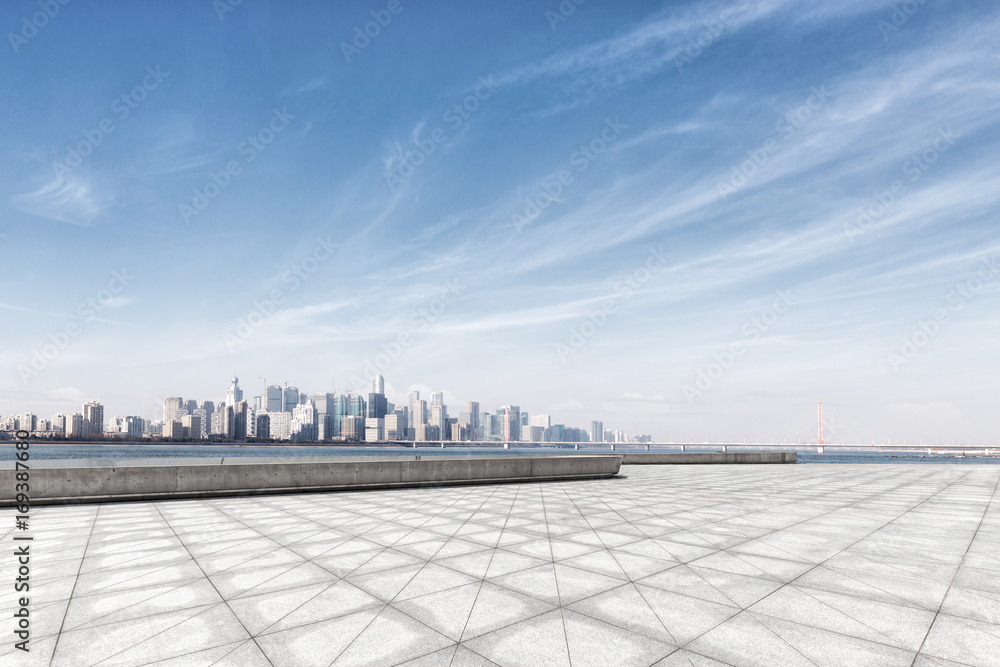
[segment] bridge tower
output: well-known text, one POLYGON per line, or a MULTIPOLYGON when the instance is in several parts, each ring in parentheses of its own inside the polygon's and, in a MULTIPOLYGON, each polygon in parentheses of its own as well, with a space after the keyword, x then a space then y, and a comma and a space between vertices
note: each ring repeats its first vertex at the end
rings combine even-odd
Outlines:
POLYGON ((823 436, 823 427, 822 404, 821 400, 818 404, 818 445, 824 445, 823 436))

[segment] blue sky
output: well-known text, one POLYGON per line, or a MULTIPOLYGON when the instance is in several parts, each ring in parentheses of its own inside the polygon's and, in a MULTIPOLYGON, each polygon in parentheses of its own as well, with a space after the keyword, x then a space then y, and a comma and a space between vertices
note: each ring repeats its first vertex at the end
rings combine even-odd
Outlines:
POLYGON ((819 401, 844 439, 996 441, 1000 268, 1000 127, 1000 9, 994 2, 600 2, 589 0, 558 20, 559 2, 272 3, 247 0, 223 13, 209 0, 193 2, 69 2, 35 31, 24 24, 42 10, 37 2, 4 3, 0 154, 0 315, 0 413, 76 411, 84 400, 102 400, 108 414, 159 415, 164 396, 219 400, 234 370, 250 396, 269 378, 311 392, 353 389, 378 364, 392 401, 412 388, 444 391, 451 404, 477 399, 487 411, 505 403, 579 427, 601 418, 606 426, 674 441, 807 436, 819 401), (355 36, 378 17, 385 22, 367 42, 355 36))

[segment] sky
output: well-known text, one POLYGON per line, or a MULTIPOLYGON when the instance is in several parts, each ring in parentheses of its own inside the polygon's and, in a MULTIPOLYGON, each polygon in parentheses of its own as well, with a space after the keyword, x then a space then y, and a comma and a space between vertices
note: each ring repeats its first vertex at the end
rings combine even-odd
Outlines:
POLYGON ((817 402, 823 402, 828 441, 997 442, 1000 312, 1000 5, 991 1, 784 0, 520 2, 220 0, 40 3, 17 0, 0 7, 2 94, 0 125, 0 414, 77 412, 85 401, 100 400, 107 414, 159 418, 165 396, 220 401, 234 372, 248 397, 284 382, 308 393, 364 390, 375 371, 384 374, 389 401, 403 403, 408 390, 443 391, 454 415, 471 399, 490 412, 504 404, 588 430, 591 422, 664 441, 805 441, 815 437, 817 402))

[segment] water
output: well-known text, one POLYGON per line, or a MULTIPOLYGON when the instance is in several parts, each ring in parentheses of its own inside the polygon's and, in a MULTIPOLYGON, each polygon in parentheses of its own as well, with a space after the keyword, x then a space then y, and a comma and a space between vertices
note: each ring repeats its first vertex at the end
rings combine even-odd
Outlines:
MULTIPOLYGON (((30 451, 32 459, 84 459, 187 458, 330 456, 372 456, 495 455, 611 453, 608 448, 583 449, 575 451, 571 448, 544 448, 538 447, 505 449, 489 447, 449 447, 445 448, 425 447, 387 447, 300 445, 242 445, 141 445, 137 444, 73 445, 32 444, 30 451)), ((798 462, 805 464, 829 463, 834 464, 856 463, 957 464, 1000 464, 1000 457, 961 457, 946 453, 933 456, 912 452, 902 453, 882 452, 828 451, 824 455, 813 452, 798 453, 798 462)), ((14 460, 16 451, 13 444, 1 444, 0 449, 0 460, 14 460)), ((688 452, 717 452, 718 448, 689 448, 688 452)), ((677 452, 676 448, 655 449, 651 452, 677 452)), ((623 452, 643 452, 640 447, 619 450, 623 452)), ((777 448, 770 451, 790 451, 777 448)))

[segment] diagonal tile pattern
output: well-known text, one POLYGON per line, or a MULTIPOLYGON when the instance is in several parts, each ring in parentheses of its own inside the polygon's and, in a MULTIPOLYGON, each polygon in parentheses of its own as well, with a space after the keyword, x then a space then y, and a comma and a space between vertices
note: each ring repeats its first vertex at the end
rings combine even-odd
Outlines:
MULTIPOLYGON (((15 653, 11 641, 0 646, 0 664, 69 667, 127 665, 341 666, 694 665, 733 667, 787 665, 997 665, 1000 649, 1000 466, 979 465, 633 466, 615 480, 451 487, 37 508, 32 519, 32 653, 15 653)), ((16 596, 9 587, 0 591, 0 616, 10 619, 16 596)), ((0 510, 0 534, 9 548, 13 510, 0 510)))

